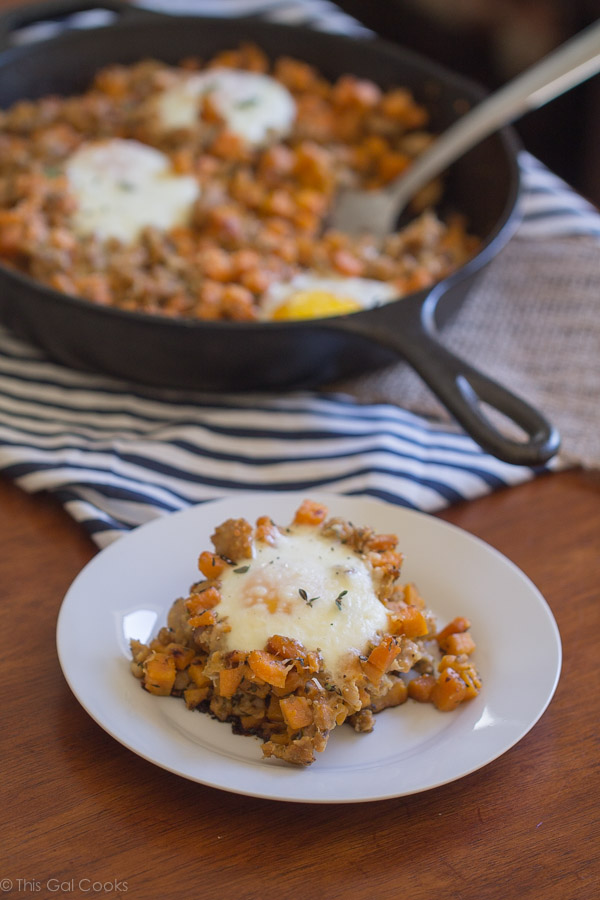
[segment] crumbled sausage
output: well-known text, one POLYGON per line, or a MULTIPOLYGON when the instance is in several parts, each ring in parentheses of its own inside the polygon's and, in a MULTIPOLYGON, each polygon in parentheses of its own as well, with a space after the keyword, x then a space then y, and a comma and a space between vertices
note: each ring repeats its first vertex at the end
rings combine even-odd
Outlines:
POLYGON ((253 528, 244 518, 239 519, 229 519, 216 528, 211 538, 214 547, 217 554, 235 562, 253 557, 253 528))

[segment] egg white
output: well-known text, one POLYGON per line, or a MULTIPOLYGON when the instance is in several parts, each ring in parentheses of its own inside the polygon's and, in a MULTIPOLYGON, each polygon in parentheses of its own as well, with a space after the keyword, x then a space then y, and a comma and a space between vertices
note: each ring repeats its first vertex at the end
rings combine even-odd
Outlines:
POLYGON ((261 303, 261 316, 265 319, 272 319, 276 311, 285 303, 301 293, 319 292, 336 298, 349 299, 355 302, 360 309, 369 309, 391 301, 398 297, 398 289, 388 283, 376 280, 356 277, 322 277, 308 273, 298 275, 288 282, 273 284, 266 292, 261 303))
POLYGON ((208 95, 230 131, 245 139, 250 144, 262 144, 270 138, 286 136, 291 131, 296 115, 296 104, 291 94, 284 86, 268 75, 232 69, 215 67, 196 74, 185 75, 156 98, 154 109, 163 129, 189 128, 198 123, 202 98, 208 95))
POLYGON ((309 650, 320 649, 327 670, 335 677, 342 677, 349 655, 355 657, 366 650, 368 643, 390 626, 387 611, 377 597, 374 589, 372 572, 360 557, 340 542, 328 540, 310 527, 296 526, 279 535, 275 547, 265 543, 256 543, 254 555, 246 566, 228 570, 221 578, 219 616, 226 617, 231 630, 225 636, 227 648, 248 651, 262 649, 272 635, 278 634, 298 640, 309 650))
POLYGON ((77 200, 77 208, 71 221, 75 232, 82 236, 94 235, 103 240, 115 238, 125 243, 133 243, 144 227, 152 226, 165 230, 186 222, 200 191, 198 183, 193 177, 178 175, 173 172, 168 157, 157 150, 134 140, 112 139, 82 145, 68 160, 65 169, 71 192, 77 200))

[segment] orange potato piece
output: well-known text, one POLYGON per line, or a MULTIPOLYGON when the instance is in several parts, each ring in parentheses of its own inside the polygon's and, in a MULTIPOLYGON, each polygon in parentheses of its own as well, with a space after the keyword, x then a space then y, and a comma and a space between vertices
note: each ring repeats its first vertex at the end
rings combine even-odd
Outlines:
POLYGON ((423 675, 411 680, 408 684, 408 696, 419 702, 426 702, 430 701, 432 691, 436 683, 434 676, 430 675, 423 675))
POLYGON ((250 652, 247 660, 251 670, 256 676, 265 682, 274 686, 282 688, 285 686, 288 668, 272 654, 265 651, 259 651, 255 650, 250 652))
POLYGON ((230 669, 224 669, 219 672, 219 695, 226 698, 231 698, 237 690, 241 682, 244 675, 245 666, 240 666, 230 669))
POLYGON ((166 653, 155 652, 144 664, 144 686, 147 691, 158 696, 166 696, 170 694, 176 677, 176 668, 174 658, 166 653))
POLYGON ((198 568, 207 579, 216 579, 227 569, 227 563, 221 557, 210 551, 203 551, 200 555, 198 561, 198 568))
POLYGON ((390 667, 400 651, 400 647, 395 641, 393 637, 388 635, 372 650, 367 660, 363 665, 363 669, 371 682, 378 683, 382 676, 390 667))
POLYGON ((185 690, 183 694, 186 705, 188 709, 193 709, 206 699, 208 698, 209 691, 209 687, 192 687, 185 690))
POLYGON ((276 527, 272 521, 267 515, 257 518, 255 534, 256 540, 261 541, 273 546, 277 543, 277 536, 278 532, 276 527))
POLYGON ((240 723, 245 732, 255 728, 261 724, 264 720, 264 716, 260 715, 247 715, 245 716, 240 716, 240 723))
POLYGON ((405 635, 410 638, 422 637, 427 634, 428 630, 427 622, 421 610, 414 606, 407 606, 397 611, 397 621, 395 626, 397 633, 405 635))
POLYGON ((195 650, 176 643, 170 643, 165 647, 165 651, 174 659, 176 669, 181 670, 185 669, 196 655, 195 650))
POLYGON ((280 706, 284 721, 290 728, 295 730, 300 729, 311 724, 313 720, 313 714, 310 702, 307 698, 299 696, 293 695, 279 699, 280 706))
POLYGON ((458 673, 449 666, 441 672, 431 692, 431 699, 435 706, 441 711, 453 711, 467 696, 467 686, 458 673))
POLYGON ((322 523, 328 515, 328 508, 322 504, 307 499, 302 502, 295 515, 294 524, 317 525, 322 523))
POLYGON ((195 686, 200 688, 209 687, 211 682, 209 678, 204 673, 204 666, 201 664, 193 663, 188 668, 188 673, 195 686))
POLYGON ((211 610, 206 610, 200 614, 190 617, 189 623, 192 628, 203 627, 214 625, 216 621, 216 616, 211 610))
POLYGON ((198 593, 194 593, 189 596, 185 602, 185 605, 188 612, 193 615, 199 614, 205 610, 214 608, 221 601, 221 596, 217 588, 212 586, 198 593))
POLYGON ((459 656, 463 654, 468 655, 475 650, 475 643, 467 630, 466 632, 450 634, 440 642, 441 649, 446 653, 459 656))
POLYGON ((466 631, 470 628, 471 624, 469 620, 463 617, 456 617, 437 634, 437 640, 440 645, 443 640, 451 634, 462 633, 466 631))
POLYGON ((293 659, 306 657, 307 653, 306 649, 302 643, 294 639, 280 635, 274 635, 267 640, 266 649, 267 651, 282 659, 293 659))

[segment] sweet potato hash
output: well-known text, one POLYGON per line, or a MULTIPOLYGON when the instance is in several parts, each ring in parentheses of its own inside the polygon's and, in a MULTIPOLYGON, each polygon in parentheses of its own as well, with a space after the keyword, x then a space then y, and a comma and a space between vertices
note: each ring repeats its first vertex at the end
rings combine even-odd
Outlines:
POLYGON ((412 222, 384 240, 370 236, 352 237, 326 227, 327 214, 338 187, 348 185, 378 188, 401 174, 431 141, 427 112, 403 86, 386 89, 349 74, 330 80, 306 62, 283 56, 271 62, 256 45, 243 45, 203 61, 188 58, 175 67, 154 60, 104 67, 82 95, 23 100, 0 113, 0 262, 58 291, 122 309, 168 316, 240 320, 311 317, 349 312, 380 302, 371 283, 389 285, 387 300, 413 292, 442 279, 470 258, 480 245, 459 214, 442 221, 433 210, 442 189, 437 180, 416 197, 412 222), (306 275, 314 279, 291 304, 273 302, 270 293, 306 275), (354 291, 331 291, 330 280, 354 282, 354 291))
POLYGON ((197 562, 203 578, 192 585, 188 594, 173 602, 166 624, 149 644, 131 640, 132 672, 149 694, 182 698, 189 710, 198 710, 230 724, 235 732, 260 738, 264 755, 302 766, 312 764, 316 753, 324 750, 333 729, 347 722, 358 732, 371 732, 376 712, 411 701, 433 704, 444 713, 477 696, 482 683, 470 656, 475 648, 468 620, 459 616, 438 632, 435 619, 414 585, 399 581, 402 559, 395 534, 381 534, 334 516, 320 503, 305 499, 288 527, 280 527, 264 515, 253 525, 243 518, 227 520, 216 528, 211 538, 213 547, 202 551, 197 562))

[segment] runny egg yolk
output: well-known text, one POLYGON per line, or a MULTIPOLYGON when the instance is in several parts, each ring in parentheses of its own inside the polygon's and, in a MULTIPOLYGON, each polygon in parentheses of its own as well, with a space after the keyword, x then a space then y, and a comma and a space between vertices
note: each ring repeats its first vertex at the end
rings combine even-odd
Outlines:
POLYGON ((287 320, 312 319, 346 314, 372 308, 396 299, 398 292, 393 284, 381 281, 359 277, 347 277, 327 275, 307 271, 297 275, 288 282, 273 283, 261 301, 261 315, 264 320, 287 320))
POLYGON ((275 309, 272 316, 274 320, 308 319, 338 315, 354 312, 363 308, 356 300, 348 296, 336 295, 324 290, 303 290, 290 295, 286 301, 275 309))

